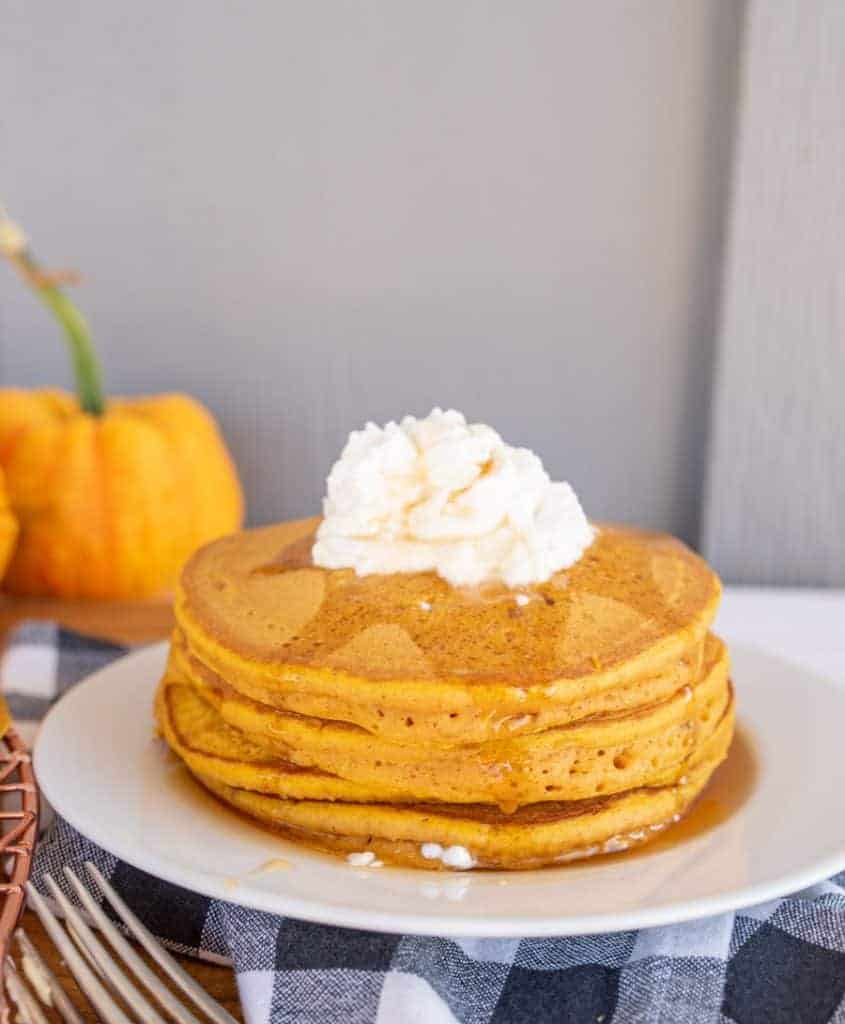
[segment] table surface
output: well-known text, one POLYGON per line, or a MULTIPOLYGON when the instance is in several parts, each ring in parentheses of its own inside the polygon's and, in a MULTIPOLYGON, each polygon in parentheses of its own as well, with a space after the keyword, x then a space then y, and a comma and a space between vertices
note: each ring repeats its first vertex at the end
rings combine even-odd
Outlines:
MULTIPOLYGON (((106 602, 100 603, 74 602, 34 599, 16 599, 0 595, 0 641, 16 623, 24 619, 45 619, 59 622, 63 627, 122 644, 142 644, 167 638, 172 627, 172 612, 168 602, 152 602, 139 604, 106 602)), ((195 979, 237 1019, 242 1019, 234 976, 231 969, 179 956, 181 963, 195 979)), ((94 1023, 99 1019, 81 994, 36 917, 31 911, 26 911, 23 921, 24 929, 73 998, 85 1021, 94 1023)))
MULTIPOLYGON (((800 661, 808 667, 829 675, 845 673, 845 590, 780 589, 751 587, 727 587, 715 628, 729 641, 764 647, 770 653, 800 661)), ((15 623, 28 617, 58 621, 65 627, 119 643, 140 644, 166 638, 172 626, 172 613, 168 603, 131 604, 67 602, 11 599, 0 595, 0 640, 15 623)), ((233 973, 230 969, 180 957, 187 970, 237 1018, 242 1020, 233 973)), ((28 911, 23 921, 27 932, 69 991, 78 991, 34 916, 28 911)), ((97 1018, 81 997, 79 1004, 84 1020, 94 1022, 97 1018)))

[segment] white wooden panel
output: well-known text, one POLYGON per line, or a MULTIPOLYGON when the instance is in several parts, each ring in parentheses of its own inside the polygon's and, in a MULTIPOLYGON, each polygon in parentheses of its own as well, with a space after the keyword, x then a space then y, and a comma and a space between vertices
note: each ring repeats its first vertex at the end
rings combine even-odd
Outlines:
POLYGON ((845 584, 845 4, 838 0, 753 0, 747 24, 734 193, 716 381, 714 428, 705 533, 705 550, 728 580, 782 583, 845 584))

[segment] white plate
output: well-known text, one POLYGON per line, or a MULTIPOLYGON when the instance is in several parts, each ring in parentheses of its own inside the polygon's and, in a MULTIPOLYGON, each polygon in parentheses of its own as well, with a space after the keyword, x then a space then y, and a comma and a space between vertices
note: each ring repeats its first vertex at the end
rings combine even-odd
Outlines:
POLYGON ((845 868, 845 817, 839 811, 845 783, 842 731, 845 720, 845 687, 753 649, 732 649, 741 729, 734 766, 746 782, 743 796, 731 795, 731 778, 717 778, 709 799, 739 803, 724 821, 663 848, 543 871, 438 874, 399 868, 361 869, 286 841, 249 823, 207 796, 152 737, 151 702, 166 650, 158 645, 122 659, 73 689, 46 717, 35 748, 35 770, 48 800, 79 830, 133 866, 201 893, 264 910, 320 922, 375 930, 462 936, 530 936, 593 933, 673 923, 754 904, 804 887, 845 868), (256 873, 258 867, 276 856, 290 863, 288 870, 256 873), (749 759, 755 763, 754 778, 747 773, 749 759))

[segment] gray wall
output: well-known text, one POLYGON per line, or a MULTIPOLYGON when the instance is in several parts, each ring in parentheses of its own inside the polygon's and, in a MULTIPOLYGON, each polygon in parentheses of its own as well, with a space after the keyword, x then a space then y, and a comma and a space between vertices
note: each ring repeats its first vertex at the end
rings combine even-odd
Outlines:
MULTIPOLYGON (((142 4, 6 0, 0 37, 0 193, 44 260, 86 272, 79 299, 91 317, 114 391, 189 390, 206 401, 220 418, 243 472, 254 521, 310 512, 319 502, 326 472, 349 428, 439 404, 456 406, 541 452, 552 474, 572 480, 591 515, 638 520, 693 537, 697 530, 742 4, 704 0, 635 0, 587 4, 554 0, 412 0, 223 3, 219 0, 150 0, 142 4)), ((5 384, 67 383, 68 375, 56 332, 10 274, 1 274, 0 370, 5 384)))

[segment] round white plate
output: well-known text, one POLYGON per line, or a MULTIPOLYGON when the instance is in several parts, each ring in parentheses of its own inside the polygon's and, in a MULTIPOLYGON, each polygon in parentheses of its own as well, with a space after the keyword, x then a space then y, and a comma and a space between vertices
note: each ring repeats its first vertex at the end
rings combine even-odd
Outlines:
POLYGON ((35 746, 35 768, 43 791, 56 810, 87 836, 134 866, 200 893, 259 909, 320 922, 374 930, 461 936, 531 936, 594 933, 673 923, 755 904, 802 888, 845 868, 845 816, 838 812, 845 783, 842 730, 845 719, 845 687, 753 649, 733 648, 740 728, 735 753, 708 792, 705 818, 728 817, 700 831, 679 825, 678 841, 654 849, 541 871, 438 873, 395 868, 356 869, 342 860, 299 847, 249 823, 208 796, 154 738, 150 704, 167 653, 162 645, 123 658, 70 691, 47 716, 35 746), (284 870, 260 871, 272 858, 283 858, 290 866, 284 870))

